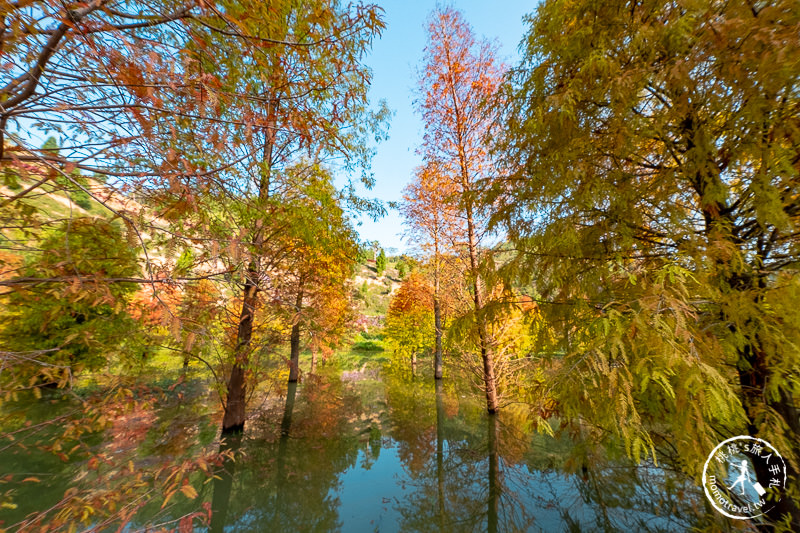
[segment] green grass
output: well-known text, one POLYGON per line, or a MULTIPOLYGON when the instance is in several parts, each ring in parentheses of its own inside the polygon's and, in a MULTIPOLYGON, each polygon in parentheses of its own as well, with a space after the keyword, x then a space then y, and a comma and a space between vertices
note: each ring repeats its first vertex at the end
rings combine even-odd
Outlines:
POLYGON ((380 352, 353 350, 338 352, 332 358, 341 370, 357 370, 365 366, 379 368, 389 361, 389 355, 382 351, 380 352))
POLYGON ((385 349, 382 342, 379 341, 367 340, 357 342, 352 345, 351 350, 356 351, 382 352, 385 349))
POLYGON ((351 351, 382 352, 386 349, 383 340, 383 335, 380 333, 365 332, 357 334, 350 348, 351 351))

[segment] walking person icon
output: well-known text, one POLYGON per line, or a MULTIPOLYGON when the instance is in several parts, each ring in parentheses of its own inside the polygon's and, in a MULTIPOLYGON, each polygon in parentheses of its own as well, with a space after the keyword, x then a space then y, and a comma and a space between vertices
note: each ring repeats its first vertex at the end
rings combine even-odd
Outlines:
POLYGON ((741 465, 739 468, 740 473, 739 475, 732 485, 727 488, 731 490, 737 485, 741 485, 741 493, 743 497, 746 494, 744 482, 747 481, 752 484, 750 477, 748 461, 746 459, 741 461, 741 465))

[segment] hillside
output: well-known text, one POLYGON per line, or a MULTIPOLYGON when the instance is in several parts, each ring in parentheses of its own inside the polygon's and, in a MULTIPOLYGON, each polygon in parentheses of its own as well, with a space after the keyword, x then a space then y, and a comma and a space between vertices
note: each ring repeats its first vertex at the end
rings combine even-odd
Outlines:
POLYGON ((365 316, 382 318, 386 314, 391 296, 400 286, 402 281, 398 267, 399 257, 388 257, 386 270, 379 276, 376 269, 375 260, 369 259, 359 265, 354 279, 355 297, 360 304, 360 312, 365 316))

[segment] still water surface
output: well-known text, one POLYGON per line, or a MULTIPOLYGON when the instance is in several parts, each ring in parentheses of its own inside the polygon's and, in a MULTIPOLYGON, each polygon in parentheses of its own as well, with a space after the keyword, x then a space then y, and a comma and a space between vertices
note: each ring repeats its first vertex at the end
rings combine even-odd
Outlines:
MULTIPOLYGON (((160 497, 142 506, 126 529, 135 532, 160 524, 177 528, 176 519, 192 512, 211 513, 210 525, 200 528, 218 532, 286 532, 541 531, 683 531, 691 528, 706 512, 703 498, 694 487, 672 471, 646 464, 635 467, 620 454, 612 458, 574 437, 553 438, 535 432, 521 410, 509 409, 499 416, 487 417, 474 391, 450 381, 435 384, 429 379, 412 379, 400 372, 364 368, 348 372, 329 371, 265 399, 241 439, 229 439, 221 445, 237 458, 218 466, 212 479, 197 472, 191 479, 198 495, 197 499, 178 497, 162 510, 160 497)), ((220 445, 215 429, 220 423, 203 385, 188 382, 178 401, 151 414, 131 419, 113 435, 97 436, 96 446, 121 455, 126 445, 133 451, 137 470, 164 460, 179 461, 220 445), (125 438, 126 429, 136 434, 125 438)), ((16 523, 31 511, 46 509, 71 488, 87 481, 85 463, 63 464, 14 448, 0 453, 6 471, 17 473, 50 471, 35 489, 22 484, 16 494, 21 506, 1 516, 0 528, 16 523)))

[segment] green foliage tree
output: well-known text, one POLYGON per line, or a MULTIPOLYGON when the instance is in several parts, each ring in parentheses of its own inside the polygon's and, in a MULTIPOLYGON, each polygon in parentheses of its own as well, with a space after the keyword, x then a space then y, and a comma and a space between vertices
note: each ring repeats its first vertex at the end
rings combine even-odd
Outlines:
POLYGON ((433 346, 433 306, 432 289, 424 278, 419 274, 411 274, 401 286, 391 300, 386 317, 385 336, 390 347, 394 349, 395 353, 403 358, 409 358, 411 362, 412 373, 416 373, 417 357, 423 353, 430 351, 433 346))
POLYGON ((82 190, 77 190, 73 195, 73 199, 76 205, 80 207, 85 210, 90 210, 92 206, 90 197, 86 192, 82 190))
POLYGON ((368 258, 369 250, 362 244, 358 245, 358 250, 356 260, 358 264, 362 264, 366 262, 368 258))
MULTIPOLYGON (((790 304, 800 293, 797 257, 800 250, 800 98, 796 89, 800 83, 800 12, 792 0, 757 4, 742 2, 698 3, 546 1, 538 9, 524 43, 524 61, 507 84, 506 133, 496 148, 511 176, 496 183, 492 203, 499 208, 494 218, 521 252, 506 271, 511 279, 535 282, 544 299, 556 302, 544 310, 561 333, 554 348, 565 352, 560 400, 568 418, 586 415, 624 438, 636 459, 657 440, 655 425, 664 428, 692 474, 697 474, 707 454, 724 434, 748 433, 766 439, 789 455, 793 496, 800 495, 796 475, 800 461, 800 380, 800 308, 790 304)), ((791 514, 795 530, 800 523, 800 512, 784 497, 773 516, 791 514)))
POLYGON ((49 136, 42 145, 41 150, 51 155, 58 155, 58 153, 60 148, 59 144, 57 140, 54 136, 49 136))
POLYGON ((131 280, 141 274, 135 251, 128 247, 118 228, 107 220, 92 218, 78 218, 66 222, 42 240, 40 247, 43 253, 27 263, 8 298, 9 302, 3 313, 3 327, 0 333, 3 346, 21 355, 8 367, 15 377, 62 384, 71 374, 80 370, 96 370, 105 365, 110 355, 119 351, 137 325, 127 312, 127 303, 139 286, 131 280))
POLYGON ((369 286, 367 281, 365 280, 361 285, 358 290, 358 297, 366 302, 368 296, 369 290, 369 286))
MULTIPOLYGON (((85 210, 91 209, 91 198, 83 188, 88 184, 86 178, 82 177, 80 170, 74 168, 68 177, 66 174, 56 174, 55 183, 66 193, 75 204, 85 210), (81 187, 76 186, 77 182, 81 187)), ((41 151, 52 156, 59 156, 60 145, 55 137, 50 136, 46 140, 41 147, 41 151)))
MULTIPOLYGON (((76 186, 75 182, 84 187, 87 185, 87 180, 82 177, 80 170, 74 168, 68 177, 66 174, 56 174, 55 181, 56 185, 60 187, 62 191, 66 193, 74 203, 85 210, 91 209, 91 201, 89 195, 80 187, 76 186)), ((60 145, 54 136, 49 136, 41 147, 41 151, 51 156, 59 156, 60 145)))
POLYGON ((387 259, 384 251, 381 247, 380 253, 376 260, 376 269, 378 276, 382 276, 385 271, 387 264, 387 259))
POLYGON ((291 329, 290 342, 289 382, 297 382, 299 378, 299 359, 302 335, 316 335, 330 345, 347 330, 346 324, 351 316, 348 289, 346 281, 350 278, 358 248, 357 235, 344 214, 341 196, 333 185, 333 176, 323 168, 315 165, 308 169, 293 169, 300 173, 293 199, 284 199, 284 204, 289 207, 294 218, 291 224, 290 250, 284 262, 286 301, 293 302, 287 309, 291 329))
POLYGON ((74 189, 71 193, 71 198, 78 206, 87 211, 91 209, 92 205, 91 199, 88 193, 84 189, 88 184, 87 180, 81 175, 80 171, 76 170, 72 173, 72 178, 82 187, 74 187, 74 189))
POLYGON ((406 262, 402 259, 397 262, 396 267, 398 272, 398 276, 401 280, 405 278, 408 272, 408 268, 406 262))
POLYGON ((2 171, 3 184, 8 187, 12 191, 18 191, 22 189, 22 186, 19 182, 19 173, 14 170, 10 168, 4 168, 2 171))

